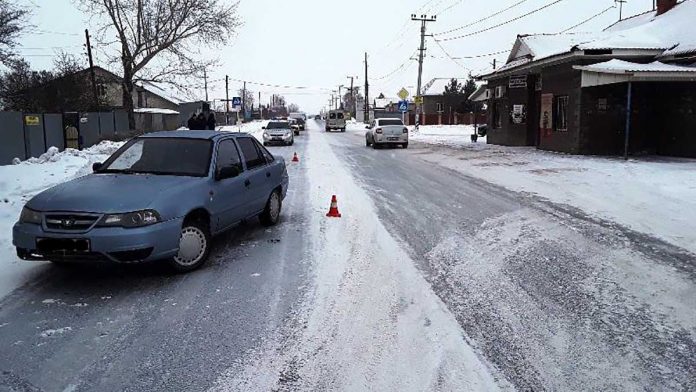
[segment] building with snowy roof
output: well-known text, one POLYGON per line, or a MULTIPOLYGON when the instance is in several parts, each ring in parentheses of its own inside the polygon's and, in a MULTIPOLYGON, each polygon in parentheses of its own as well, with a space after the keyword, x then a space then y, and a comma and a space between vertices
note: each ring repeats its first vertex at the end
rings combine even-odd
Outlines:
POLYGON ((657 9, 620 21, 600 32, 588 33, 519 35, 505 65, 480 78, 488 82, 489 122, 488 142, 495 144, 536 146, 541 149, 578 154, 653 154, 696 157, 696 9, 696 0, 657 0, 657 9))

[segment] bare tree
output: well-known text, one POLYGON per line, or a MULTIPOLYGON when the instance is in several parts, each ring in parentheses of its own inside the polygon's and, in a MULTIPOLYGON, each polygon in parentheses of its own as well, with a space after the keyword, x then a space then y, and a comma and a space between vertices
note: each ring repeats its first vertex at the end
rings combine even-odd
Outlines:
POLYGON ((124 106, 129 114, 129 124, 131 128, 135 127, 133 111, 133 94, 135 81, 142 80, 168 83, 181 87, 177 82, 180 77, 186 80, 214 62, 201 54, 199 49, 224 44, 240 24, 237 13, 238 2, 231 2, 223 0, 207 0, 203 3, 199 0, 74 0, 83 6, 85 12, 109 21, 99 29, 102 39, 115 31, 120 50, 118 61, 123 73, 122 85, 124 106))
POLYGON ((290 113, 294 113, 299 112, 300 109, 298 105, 293 103, 290 103, 288 106, 288 112, 290 113))
POLYGON ((238 89, 238 96, 243 98, 243 101, 245 106, 245 110, 249 111, 253 109, 252 108, 256 100, 255 101, 255 96, 254 92, 248 89, 246 90, 242 89, 238 89), (246 96, 243 95, 246 94, 246 96))
POLYGON ((11 67, 16 63, 16 57, 15 49, 17 45, 17 39, 23 30, 27 27, 27 18, 29 11, 18 6, 8 0, 0 0, 0 64, 11 67))

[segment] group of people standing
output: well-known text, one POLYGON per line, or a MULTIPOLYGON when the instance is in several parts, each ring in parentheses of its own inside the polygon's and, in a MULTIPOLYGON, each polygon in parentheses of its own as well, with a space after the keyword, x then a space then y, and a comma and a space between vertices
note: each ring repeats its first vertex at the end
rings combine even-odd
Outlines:
POLYGON ((187 125, 190 130, 216 130, 216 120, 215 116, 213 112, 209 112, 208 117, 202 112, 197 115, 194 112, 188 121, 187 125))

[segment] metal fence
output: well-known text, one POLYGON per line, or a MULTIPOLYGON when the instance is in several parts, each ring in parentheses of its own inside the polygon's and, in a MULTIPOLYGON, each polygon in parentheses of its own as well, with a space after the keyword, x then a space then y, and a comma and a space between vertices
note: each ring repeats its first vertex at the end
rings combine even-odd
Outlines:
POLYGON ((66 147, 83 149, 89 147, 106 139, 125 138, 130 136, 127 113, 122 111, 113 112, 87 113, 65 113, 61 114, 43 113, 0 112, 0 165, 10 164, 15 157, 23 160, 33 157, 38 157, 53 146, 63 151, 66 147))

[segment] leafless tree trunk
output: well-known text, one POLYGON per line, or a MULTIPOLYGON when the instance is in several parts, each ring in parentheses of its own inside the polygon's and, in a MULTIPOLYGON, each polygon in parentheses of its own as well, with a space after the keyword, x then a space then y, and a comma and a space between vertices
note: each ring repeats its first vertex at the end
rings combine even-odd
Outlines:
POLYGON ((82 6, 85 12, 102 17, 110 22, 100 27, 98 41, 106 43, 105 37, 111 37, 115 31, 120 50, 119 59, 114 59, 123 69, 123 104, 128 113, 131 130, 135 128, 133 96, 135 85, 138 80, 169 83, 177 87, 183 87, 178 80, 190 78, 215 61, 201 54, 199 49, 217 46, 226 43, 239 25, 237 10, 238 2, 220 0, 74 0, 82 6))

